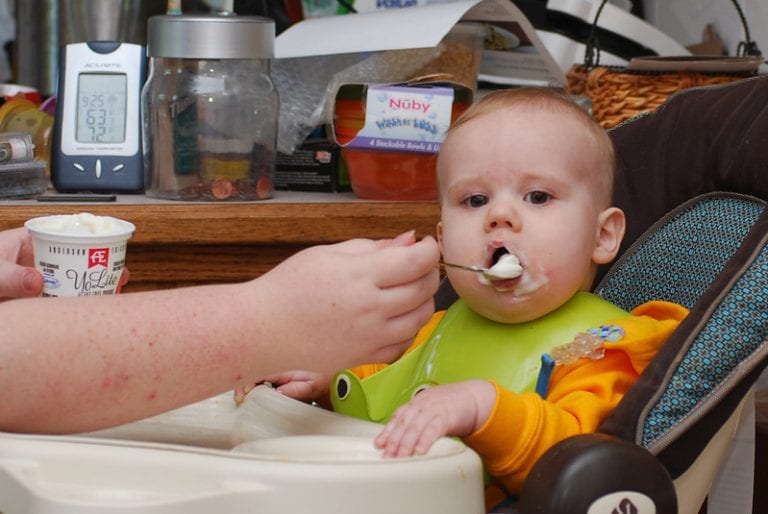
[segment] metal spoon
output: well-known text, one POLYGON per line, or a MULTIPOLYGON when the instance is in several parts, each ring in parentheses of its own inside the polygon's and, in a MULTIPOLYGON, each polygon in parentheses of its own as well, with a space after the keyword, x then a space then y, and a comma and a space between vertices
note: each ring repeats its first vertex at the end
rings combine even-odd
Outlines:
POLYGON ((489 271, 489 268, 485 268, 477 266, 467 265, 463 265, 441 261, 440 260, 439 266, 444 268, 449 267, 460 269, 468 271, 482 273, 484 274, 489 271))
POLYGON ((479 267, 481 266, 466 265, 462 265, 441 261, 438 265, 444 268, 449 267, 482 274, 486 281, 492 281, 498 279, 499 277, 492 273, 489 268, 479 267))
POLYGON ((503 279, 508 278, 516 278, 509 276, 501 276, 495 272, 491 269, 478 266, 470 265, 463 265, 441 261, 440 260, 439 265, 444 268, 450 267, 463 270, 472 272, 481 273, 485 279, 490 281, 503 279))

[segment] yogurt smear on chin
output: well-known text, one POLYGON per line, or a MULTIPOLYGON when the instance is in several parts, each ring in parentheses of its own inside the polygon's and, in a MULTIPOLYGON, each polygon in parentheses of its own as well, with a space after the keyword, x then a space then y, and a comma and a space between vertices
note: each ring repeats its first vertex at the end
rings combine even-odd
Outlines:
POLYGON ((519 260, 515 255, 507 253, 501 256, 499 260, 492 266, 477 278, 483 285, 491 285, 493 280, 508 280, 522 276, 523 269, 519 262, 519 260))

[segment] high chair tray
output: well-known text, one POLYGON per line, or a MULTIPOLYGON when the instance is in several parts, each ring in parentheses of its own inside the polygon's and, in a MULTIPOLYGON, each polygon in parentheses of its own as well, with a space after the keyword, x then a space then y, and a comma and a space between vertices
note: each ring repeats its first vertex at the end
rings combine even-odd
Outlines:
POLYGON ((383 459, 373 444, 369 426, 259 388, 247 398, 242 411, 222 396, 140 422, 97 433, 72 436, 27 435, 0 433, 0 511, 4 514, 31 514, 143 512, 176 514, 262 512, 362 513, 428 512, 464 514, 483 513, 482 469, 478 456, 460 442, 442 438, 426 456, 406 459, 383 459), (319 429, 315 435, 300 434, 314 422, 319 429), (171 434, 180 428, 179 442, 173 442, 171 434), (195 436, 193 420, 202 427, 195 436), (257 414, 262 408, 265 415, 260 420, 257 414), (191 445, 195 440, 209 446, 191 445), (338 434, 321 432, 337 430, 338 434))

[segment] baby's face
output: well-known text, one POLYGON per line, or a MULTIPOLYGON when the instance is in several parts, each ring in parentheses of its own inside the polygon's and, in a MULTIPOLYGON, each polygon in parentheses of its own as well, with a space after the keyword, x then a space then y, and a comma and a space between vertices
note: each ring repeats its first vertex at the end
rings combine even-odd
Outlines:
POLYGON ((597 181, 589 179, 596 166, 606 166, 599 156, 594 138, 581 123, 561 113, 517 108, 511 112, 507 109, 484 115, 456 128, 444 143, 438 166, 442 212, 438 235, 444 260, 454 263, 490 267, 507 251, 519 259, 523 272, 520 277, 483 284, 476 274, 458 270, 449 270, 448 275, 458 294, 478 313, 499 322, 522 322, 537 318, 560 306, 579 290, 588 290, 594 275, 594 253, 599 241, 601 214, 607 207, 605 198, 599 200, 597 181))

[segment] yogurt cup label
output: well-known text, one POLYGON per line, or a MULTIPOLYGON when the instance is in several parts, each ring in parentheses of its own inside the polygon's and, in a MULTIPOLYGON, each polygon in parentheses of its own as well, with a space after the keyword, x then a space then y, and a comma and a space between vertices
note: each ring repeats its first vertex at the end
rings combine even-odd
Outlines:
POLYGON ((110 249, 108 248, 94 248, 88 250, 88 267, 89 269, 95 266, 102 266, 106 267, 108 265, 110 249))
POLYGON ((355 138, 346 146, 352 148, 377 149, 404 152, 436 153, 439 149, 451 122, 452 108, 454 97, 454 88, 434 86, 427 87, 385 86, 370 85, 367 90, 365 124, 355 138))
POLYGON ((25 224, 32 237, 34 253, 35 266, 44 276, 43 296, 82 296, 114 294, 119 283, 124 268, 127 242, 136 228, 130 223, 116 218, 79 214, 75 215, 52 216, 32 219, 25 224))

